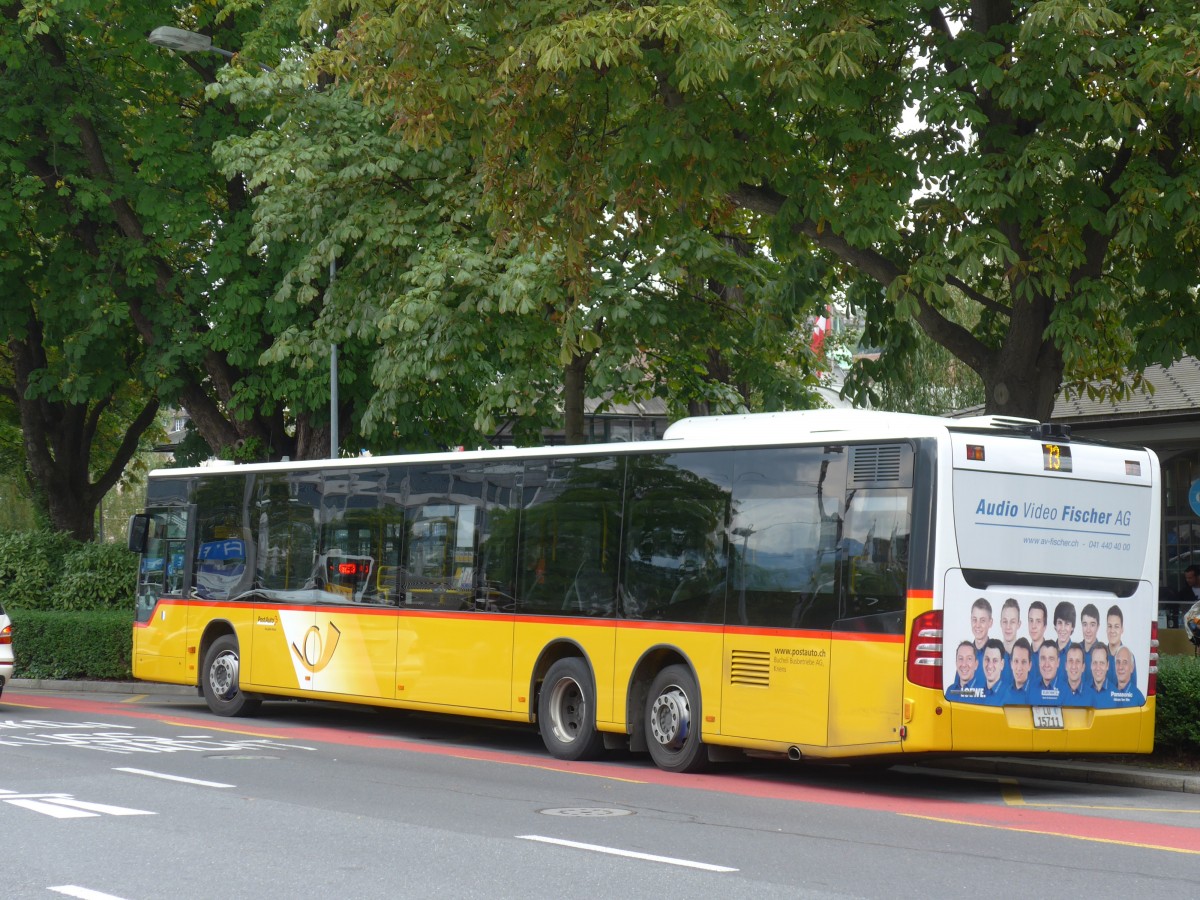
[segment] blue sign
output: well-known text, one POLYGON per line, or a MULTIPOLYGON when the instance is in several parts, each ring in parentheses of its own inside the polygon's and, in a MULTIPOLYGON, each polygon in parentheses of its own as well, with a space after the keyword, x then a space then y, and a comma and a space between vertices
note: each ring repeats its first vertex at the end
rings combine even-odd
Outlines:
POLYGON ((1200 478, 1191 483, 1188 493, 1188 498, 1189 504, 1192 510, 1196 515, 1200 516, 1200 478))

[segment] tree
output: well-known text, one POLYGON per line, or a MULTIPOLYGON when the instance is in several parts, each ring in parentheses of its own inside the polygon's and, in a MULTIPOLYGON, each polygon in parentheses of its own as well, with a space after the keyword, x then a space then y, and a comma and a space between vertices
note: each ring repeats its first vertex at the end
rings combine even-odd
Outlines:
MULTIPOLYGON (((272 125, 222 142, 216 156, 229 177, 244 177, 254 197, 256 253, 285 242, 297 250, 274 299, 311 309, 310 325, 283 331, 265 358, 275 364, 308 365, 332 341, 353 346, 371 386, 363 395, 365 445, 377 450, 424 449, 485 443, 501 422, 513 424, 519 442, 540 442, 541 429, 561 424, 570 443, 584 440, 584 397, 633 399, 657 392, 730 404, 750 399, 712 382, 732 378, 762 391, 800 394, 793 371, 760 362, 773 356, 763 349, 787 329, 762 306, 751 316, 743 305, 716 302, 718 294, 703 289, 706 272, 743 291, 764 291, 776 266, 763 255, 692 228, 688 234, 653 235, 607 216, 601 205, 588 227, 523 244, 492 227, 480 159, 468 128, 458 128, 435 147, 413 148, 401 135, 389 134, 385 115, 353 97, 352 83, 322 84, 307 60, 296 54, 270 79, 230 70, 218 91, 248 113, 272 125), (695 370, 723 352, 737 362, 697 380, 695 370), (330 285, 324 273, 336 257, 337 279, 330 285)), ((781 293, 779 306, 790 318, 798 305, 797 295, 781 293)))
MULTIPOLYGON (((254 127, 229 107, 206 100, 205 89, 216 73, 215 57, 176 57, 145 42, 150 27, 169 21, 209 30, 217 43, 255 39, 264 47, 278 46, 287 34, 275 31, 286 2, 271 7, 276 16, 260 19, 260 10, 240 6, 236 11, 155 3, 117 7, 88 1, 69 7, 33 1, 3 5, 0 83, 6 96, 0 157, 6 190, 0 201, 0 221, 18 228, 20 253, 6 275, 33 296, 32 313, 43 329, 75 304, 90 304, 109 329, 130 331, 145 351, 132 375, 151 393, 183 405, 215 451, 228 453, 251 444, 264 456, 321 456, 328 446, 326 402, 326 379, 257 366, 273 334, 293 324, 298 309, 266 305, 284 259, 247 255, 251 212, 243 184, 222 178, 209 158, 214 141, 235 130, 254 127), (320 390, 321 403, 308 402, 320 390)), ((128 366, 129 358, 118 353, 109 359, 114 368, 128 366)), ((26 400, 33 401, 45 378, 36 379, 26 400)))
POLYGON ((646 227, 688 216, 726 222, 732 208, 756 213, 754 232, 781 262, 819 253, 837 268, 845 290, 860 296, 877 328, 909 320, 980 375, 989 412, 1046 419, 1061 386, 1101 380, 1120 393, 1126 368, 1169 362, 1200 343, 1196 309, 1200 108, 1200 12, 1183 0, 1152 4, 1055 0, 1022 5, 990 0, 942 6, 931 2, 764 3, 710 0, 650 6, 588 0, 516 0, 506 3, 396 0, 383 11, 375 3, 313 1, 310 18, 336 10, 353 17, 326 63, 354 83, 363 99, 387 111, 397 132, 419 145, 435 145, 460 126, 469 127, 484 164, 487 199, 505 228, 527 236, 577 234, 602 206, 611 217, 631 216, 646 227), (954 318, 954 291, 977 307, 967 323, 954 318))

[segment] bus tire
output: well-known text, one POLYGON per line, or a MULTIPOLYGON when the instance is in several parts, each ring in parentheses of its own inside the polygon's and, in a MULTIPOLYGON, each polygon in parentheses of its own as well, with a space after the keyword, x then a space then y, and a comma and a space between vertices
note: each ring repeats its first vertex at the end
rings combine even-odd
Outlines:
POLYGON ((597 731, 595 723, 595 692, 594 682, 588 667, 579 657, 568 657, 557 661, 549 669, 543 681, 538 700, 538 725, 544 744, 553 757, 566 760, 580 760, 596 758, 603 750, 603 736, 597 731))
POLYGON ((707 751, 700 738, 700 727, 702 711, 699 687, 689 669, 682 665, 672 665, 662 670, 651 683, 644 713, 645 738, 652 760, 661 769, 674 772, 698 772, 707 768, 709 763, 707 751))
POLYGON ((238 640, 232 635, 223 635, 213 642, 206 653, 201 674, 201 685, 204 698, 211 711, 218 715, 232 717, 255 715, 261 704, 261 698, 243 693, 240 688, 240 661, 238 640))

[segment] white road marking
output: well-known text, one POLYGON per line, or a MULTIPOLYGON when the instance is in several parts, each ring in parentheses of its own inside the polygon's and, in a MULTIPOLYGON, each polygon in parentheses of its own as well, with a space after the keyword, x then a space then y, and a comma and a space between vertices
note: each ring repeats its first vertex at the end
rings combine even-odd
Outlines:
POLYGON ((0 801, 12 805, 57 818, 72 818, 93 817, 105 814, 117 816, 154 815, 154 812, 78 800, 66 793, 21 793, 0 789, 0 801))
POLYGON ((73 885, 51 886, 48 889, 52 891, 82 900, 122 900, 122 898, 112 895, 73 885))
POLYGON ((9 804, 61 819, 72 818, 92 817, 98 815, 98 813, 82 811, 28 799, 12 799, 4 801, 9 804))
POLYGON ((190 778, 135 768, 117 767, 114 771, 122 772, 195 785, 219 788, 233 788, 235 785, 190 778))
POLYGON ((739 869, 706 863, 638 852, 536 835, 522 835, 517 838, 578 849, 631 858, 717 872, 735 872, 739 869))

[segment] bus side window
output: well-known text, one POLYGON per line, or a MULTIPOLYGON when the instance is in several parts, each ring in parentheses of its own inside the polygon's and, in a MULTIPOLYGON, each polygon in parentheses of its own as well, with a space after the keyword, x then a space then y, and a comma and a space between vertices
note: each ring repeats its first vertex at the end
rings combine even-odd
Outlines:
POLYGON ((526 503, 521 513, 521 527, 519 609, 532 614, 610 617, 615 612, 616 576, 620 527, 620 506, 624 464, 613 456, 595 459, 560 459, 526 465, 524 484, 526 503))
POLYGON ((742 625, 815 629, 829 629, 838 615, 839 569, 838 560, 844 498, 844 467, 840 451, 822 448, 791 448, 774 450, 747 450, 737 453, 733 519, 730 534, 734 564, 728 621, 742 625))
POLYGON ((908 581, 908 551, 911 527, 910 504, 911 493, 908 489, 872 490, 855 491, 849 504, 843 538, 844 598, 840 628, 869 632, 903 633, 908 581))
POLYGON ((727 531, 730 503, 729 484, 732 464, 729 452, 676 453, 668 457, 645 456, 632 459, 621 589, 621 608, 625 617, 669 621, 711 623, 721 621, 725 611, 728 553, 727 531))

